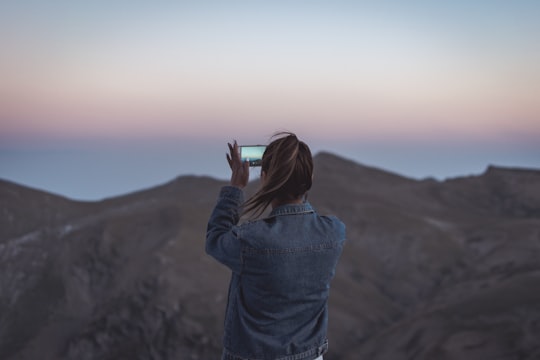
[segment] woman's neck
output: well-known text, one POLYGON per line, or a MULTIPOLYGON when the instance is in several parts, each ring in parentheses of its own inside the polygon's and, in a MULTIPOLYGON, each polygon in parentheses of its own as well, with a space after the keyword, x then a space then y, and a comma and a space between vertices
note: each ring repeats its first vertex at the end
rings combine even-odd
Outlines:
POLYGON ((300 204, 304 202, 303 197, 303 196, 296 199, 274 199, 271 203, 272 208, 275 208, 284 205, 300 204))

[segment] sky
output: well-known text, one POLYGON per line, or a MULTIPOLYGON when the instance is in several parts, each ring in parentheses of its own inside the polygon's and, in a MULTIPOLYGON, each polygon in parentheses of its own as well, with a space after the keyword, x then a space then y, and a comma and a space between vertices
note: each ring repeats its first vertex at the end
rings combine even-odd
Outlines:
POLYGON ((540 168, 540 1, 362 1, 327 0, 135 1, 114 0, 78 1, 8 0, 0 3, 0 178, 80 200, 96 200, 154 186, 185 174, 207 175, 226 180, 230 173, 225 159, 226 143, 235 139, 242 144, 267 144, 274 131, 291 130, 310 145, 312 152, 327 151, 354 161, 415 178, 433 177, 439 180, 482 173, 488 165, 540 168))

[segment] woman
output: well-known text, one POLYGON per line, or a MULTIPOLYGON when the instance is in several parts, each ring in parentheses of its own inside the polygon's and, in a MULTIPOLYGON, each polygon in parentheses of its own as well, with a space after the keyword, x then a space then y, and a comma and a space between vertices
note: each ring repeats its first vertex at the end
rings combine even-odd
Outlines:
POLYGON ((335 217, 318 215, 306 200, 307 192, 312 186, 313 164, 310 148, 291 133, 280 133, 278 137, 268 145, 262 159, 260 189, 244 204, 243 190, 249 179, 248 162, 241 163, 236 140, 233 145, 228 144, 230 153, 227 158, 232 171, 230 185, 222 188, 216 205, 209 219, 206 238, 206 252, 232 270, 224 328, 222 360, 302 360, 320 360, 328 348, 327 334, 329 286, 345 240, 345 225, 335 217), (272 209, 268 217, 239 224, 241 214, 251 212, 261 215, 269 205, 272 209))

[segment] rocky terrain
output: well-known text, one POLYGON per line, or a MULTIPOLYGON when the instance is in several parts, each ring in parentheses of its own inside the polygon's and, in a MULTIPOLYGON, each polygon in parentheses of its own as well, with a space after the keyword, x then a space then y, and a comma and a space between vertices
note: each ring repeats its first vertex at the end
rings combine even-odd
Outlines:
MULTIPOLYGON (((347 225, 347 242, 331 289, 329 334, 330 351, 325 358, 331 360, 386 359, 540 359, 540 170, 489 167, 483 174, 440 181, 429 179, 418 181, 362 165, 322 152, 316 156, 315 181, 308 198, 321 214, 336 213, 347 225)), ((153 188, 97 202, 79 202, 0 180, 0 360, 54 359, 219 359, 229 272, 203 252, 207 220, 223 182, 209 178, 185 176, 153 188)), ((249 193, 258 184, 251 183, 249 193)))

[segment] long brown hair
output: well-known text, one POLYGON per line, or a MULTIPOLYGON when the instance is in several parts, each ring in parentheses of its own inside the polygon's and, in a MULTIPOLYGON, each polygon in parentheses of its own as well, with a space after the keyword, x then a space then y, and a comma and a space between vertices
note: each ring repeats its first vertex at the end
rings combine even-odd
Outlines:
POLYGON ((261 215, 274 199, 278 199, 284 201, 297 199, 305 195, 312 185, 313 165, 312 157, 310 149, 304 142, 300 141, 294 133, 288 132, 280 132, 275 134, 272 138, 276 138, 267 147, 262 157, 261 172, 265 172, 265 180, 260 188, 244 205, 244 213, 253 212, 255 216, 261 215))

